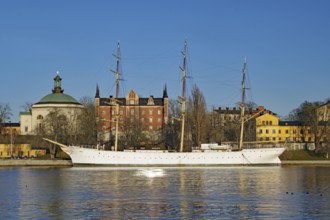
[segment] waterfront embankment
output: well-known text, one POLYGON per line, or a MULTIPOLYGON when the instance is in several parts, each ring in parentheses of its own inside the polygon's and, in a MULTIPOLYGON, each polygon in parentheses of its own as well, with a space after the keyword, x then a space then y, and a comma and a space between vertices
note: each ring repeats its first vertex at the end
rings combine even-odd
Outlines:
POLYGON ((282 165, 329 165, 330 167, 330 160, 282 160, 282 165))
POLYGON ((55 160, 49 159, 42 160, 34 159, 1 159, 0 162, 0 167, 3 166, 52 166, 56 167, 63 166, 72 166, 72 164, 71 160, 59 160, 53 159, 55 160))
MULTIPOLYGON (((56 160, 48 159, 43 160, 33 159, 1 159, 0 162, 0 167, 7 166, 52 166, 56 167, 65 166, 72 166, 72 164, 71 160, 67 160, 55 159, 56 160)), ((330 161, 328 160, 282 160, 282 165, 325 165, 330 166, 330 161)))

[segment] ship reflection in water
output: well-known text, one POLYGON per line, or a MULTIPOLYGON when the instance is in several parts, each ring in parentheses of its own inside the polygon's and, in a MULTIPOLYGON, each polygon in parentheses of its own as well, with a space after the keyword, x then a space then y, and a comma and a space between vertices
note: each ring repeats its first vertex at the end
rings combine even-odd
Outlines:
POLYGON ((199 168, 135 168, 79 167, 55 169, 51 168, 24 167, 18 168, 0 168, 1 194, 0 210, 5 210, 2 214, 3 219, 131 219, 213 219, 236 218, 307 219, 326 219, 330 214, 330 184, 330 167, 314 166, 283 166, 281 167, 247 167, 199 168))

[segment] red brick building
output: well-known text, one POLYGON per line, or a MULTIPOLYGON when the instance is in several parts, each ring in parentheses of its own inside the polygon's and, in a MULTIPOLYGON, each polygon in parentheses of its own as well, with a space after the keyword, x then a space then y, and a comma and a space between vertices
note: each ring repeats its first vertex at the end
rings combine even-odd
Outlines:
MULTIPOLYGON (((118 98, 119 106, 119 136, 126 122, 135 120, 137 122, 142 126, 144 132, 155 133, 160 132, 167 122, 168 118, 168 100, 167 89, 165 85, 162 98, 157 98, 150 96, 147 98, 140 98, 132 89, 129 93, 125 98, 118 98)), ((115 106, 110 104, 113 103, 113 97, 111 96, 108 98, 100 98, 99 92, 99 88, 97 87, 95 98, 96 115, 98 123, 98 141, 103 142, 109 142, 111 134, 114 135, 115 131, 115 106)))

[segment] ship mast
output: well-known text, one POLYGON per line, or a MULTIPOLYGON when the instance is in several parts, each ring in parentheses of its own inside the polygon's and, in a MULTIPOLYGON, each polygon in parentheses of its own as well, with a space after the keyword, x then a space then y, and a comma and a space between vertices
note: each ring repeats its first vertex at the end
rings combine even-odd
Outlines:
POLYGON ((115 151, 119 150, 118 149, 118 136, 119 118, 119 103, 118 99, 119 87, 119 73, 120 55, 120 45, 118 41, 117 48, 117 52, 114 56, 116 59, 116 70, 114 71, 112 70, 113 74, 114 72, 116 76, 116 92, 115 99, 110 102, 112 103, 110 104, 115 105, 115 151))
POLYGON ((246 68, 247 62, 245 57, 242 73, 242 80, 241 87, 242 91, 241 104, 241 126, 240 135, 239 150, 242 150, 243 142, 244 129, 244 125, 245 119, 244 121, 245 109, 245 89, 246 91, 245 82, 246 68))
POLYGON ((180 68, 182 72, 182 94, 183 95, 179 96, 179 101, 181 104, 181 131, 180 148, 180 152, 183 152, 184 137, 185 119, 185 109, 186 111, 185 102, 185 96, 186 78, 186 51, 187 43, 185 40, 184 45, 184 50, 182 51, 183 59, 183 66, 181 67, 180 68))

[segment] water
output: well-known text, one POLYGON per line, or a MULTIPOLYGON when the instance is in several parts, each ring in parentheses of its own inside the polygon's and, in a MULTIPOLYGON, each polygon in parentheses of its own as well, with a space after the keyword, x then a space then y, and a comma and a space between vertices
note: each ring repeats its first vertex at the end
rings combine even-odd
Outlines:
POLYGON ((0 168, 0 201, 1 219, 240 219, 328 219, 330 215, 330 167, 322 166, 283 166, 281 167, 235 167, 213 168, 104 168, 88 167, 56 168, 26 167, 0 168))

